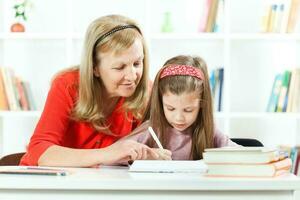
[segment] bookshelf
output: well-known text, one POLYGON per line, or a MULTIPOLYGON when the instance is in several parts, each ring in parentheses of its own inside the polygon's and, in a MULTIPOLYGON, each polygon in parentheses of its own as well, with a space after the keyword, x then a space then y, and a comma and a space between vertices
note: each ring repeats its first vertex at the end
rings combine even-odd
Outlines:
POLYGON ((291 145, 300 144, 300 138, 297 134, 300 130, 300 113, 265 113, 275 74, 282 71, 296 67, 300 67, 300 57, 296 55, 300 50, 300 34, 299 25, 294 33, 289 34, 277 33, 260 33, 261 14, 263 5, 262 0, 247 0, 243 1, 235 0, 226 1, 224 6, 223 25, 223 31, 215 33, 201 33, 197 31, 200 18, 198 7, 205 0, 141 0, 113 0, 108 2, 103 0, 76 1, 68 0, 31 0, 34 6, 29 12, 25 33, 10 33, 9 29, 13 16, 12 6, 13 0, 2 0, 0 4, 0 66, 12 67, 19 76, 23 79, 30 82, 37 107, 37 111, 0 111, 0 155, 24 151, 42 110, 53 75, 61 69, 79 63, 84 34, 87 26, 93 19, 103 15, 116 13, 125 15, 137 20, 144 30, 150 52, 150 77, 153 79, 158 69, 166 59, 179 54, 186 54, 199 55, 205 59, 211 70, 218 67, 224 66, 224 81, 222 111, 215 113, 217 127, 231 137, 248 137, 258 139, 267 145, 287 144, 291 145), (169 33, 161 33, 161 26, 166 12, 170 12, 173 32, 169 33))

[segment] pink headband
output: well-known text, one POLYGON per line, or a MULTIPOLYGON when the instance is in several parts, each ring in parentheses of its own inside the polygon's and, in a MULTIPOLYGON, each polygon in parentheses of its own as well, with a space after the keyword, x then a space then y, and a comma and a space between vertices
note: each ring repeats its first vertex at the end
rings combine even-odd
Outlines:
POLYGON ((204 75, 202 71, 198 68, 192 66, 186 65, 170 65, 168 66, 162 70, 160 77, 160 79, 165 78, 163 77, 178 75, 183 75, 192 76, 197 78, 201 80, 204 80, 204 75))

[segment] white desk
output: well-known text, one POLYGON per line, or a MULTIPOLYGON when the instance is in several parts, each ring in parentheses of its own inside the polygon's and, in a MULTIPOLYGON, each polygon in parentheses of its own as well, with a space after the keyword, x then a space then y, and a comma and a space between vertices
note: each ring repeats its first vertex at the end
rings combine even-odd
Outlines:
POLYGON ((160 173, 129 173, 126 168, 116 168, 84 169, 69 169, 74 172, 67 176, 49 176, 27 175, 8 175, 4 174, 0 175, 0 200, 6 200, 17 199, 28 200, 54 199, 61 200, 71 199, 74 200, 88 200, 92 199, 103 200, 123 199, 138 200, 152 199, 185 200, 194 199, 201 200, 246 200, 250 199, 257 200, 300 200, 300 179, 293 175, 287 175, 276 178, 251 179, 231 178, 212 178, 204 177, 200 174, 195 174, 191 173, 187 174, 181 173, 166 174, 160 173))

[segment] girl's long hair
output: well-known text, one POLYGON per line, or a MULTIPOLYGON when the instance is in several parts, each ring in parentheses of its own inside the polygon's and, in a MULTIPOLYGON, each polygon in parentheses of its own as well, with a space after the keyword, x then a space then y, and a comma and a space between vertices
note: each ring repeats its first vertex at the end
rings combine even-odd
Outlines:
POLYGON ((159 138, 164 146, 167 142, 165 136, 164 138, 165 133, 170 126, 165 117, 163 109, 162 95, 169 91, 175 95, 179 95, 185 92, 191 92, 195 91, 199 92, 200 104, 199 112, 196 120, 193 125, 191 157, 192 160, 202 159, 202 154, 205 148, 213 148, 213 141, 214 125, 213 116, 212 99, 206 63, 200 57, 184 56, 180 55, 170 59, 165 63, 163 68, 157 74, 154 82, 149 104, 148 104, 143 121, 150 119, 150 123, 158 134, 159 138), (196 67, 201 69, 204 75, 204 81, 191 76, 184 76, 180 75, 170 76, 160 79, 160 74, 164 68, 171 64, 188 65, 196 67))

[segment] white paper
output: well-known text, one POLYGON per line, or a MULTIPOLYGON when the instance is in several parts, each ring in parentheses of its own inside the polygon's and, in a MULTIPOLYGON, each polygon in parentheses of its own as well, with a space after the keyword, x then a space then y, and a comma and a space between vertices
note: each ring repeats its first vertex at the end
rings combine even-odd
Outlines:
POLYGON ((134 163, 130 166, 129 171, 130 172, 145 172, 166 173, 203 173, 207 172, 207 167, 205 163, 201 160, 194 161, 186 160, 175 160, 177 161, 171 160, 137 160, 133 162, 134 163))

